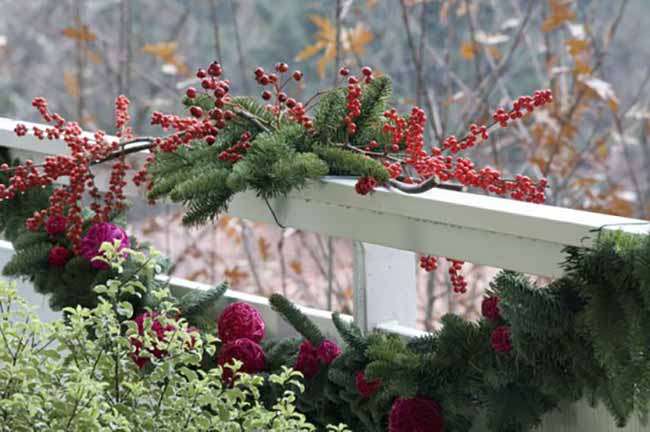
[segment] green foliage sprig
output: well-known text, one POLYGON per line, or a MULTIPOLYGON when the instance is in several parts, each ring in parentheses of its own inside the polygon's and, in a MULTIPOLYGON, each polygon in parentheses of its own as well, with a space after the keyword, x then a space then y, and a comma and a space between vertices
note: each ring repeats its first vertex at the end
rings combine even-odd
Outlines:
MULTIPOLYGON (((134 275, 126 280, 110 280, 94 289, 100 295, 98 305, 91 309, 80 306, 65 308, 66 319, 49 324, 40 322, 30 306, 18 296, 14 288, 4 281, 0 281, 0 414, 0 430, 13 432, 41 430, 144 430, 233 431, 315 431, 316 427, 295 409, 296 398, 304 389, 296 373, 287 368, 265 378, 240 373, 234 386, 223 385, 221 367, 204 371, 199 367, 203 355, 215 355, 215 339, 209 337, 205 342, 189 328, 186 320, 173 318, 177 310, 172 302, 164 300, 170 296, 165 288, 156 289, 151 295, 160 299, 157 318, 166 329, 165 338, 156 340, 155 347, 165 352, 164 358, 150 358, 154 368, 148 373, 142 373, 132 359, 135 338, 145 347, 151 347, 151 320, 146 320, 143 335, 138 334, 131 303, 120 300, 124 294, 142 293, 145 288, 134 275), (267 408, 260 400, 260 389, 263 385, 275 387, 278 395, 267 408)), ((118 273, 125 271, 123 253, 106 242, 104 250, 118 273)), ((155 263, 141 255, 135 257, 145 272, 154 271, 155 263)), ((326 427, 331 432, 350 432, 344 425, 326 427)), ((235 362, 230 368, 237 370, 241 365, 235 362)))

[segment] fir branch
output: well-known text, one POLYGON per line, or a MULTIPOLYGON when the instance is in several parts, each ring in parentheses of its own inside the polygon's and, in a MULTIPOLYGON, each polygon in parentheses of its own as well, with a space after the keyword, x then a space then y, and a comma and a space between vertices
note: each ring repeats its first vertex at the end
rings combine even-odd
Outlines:
POLYGON ((268 299, 273 309, 299 333, 314 346, 317 347, 325 338, 318 327, 294 304, 282 295, 278 294, 274 294, 268 299))

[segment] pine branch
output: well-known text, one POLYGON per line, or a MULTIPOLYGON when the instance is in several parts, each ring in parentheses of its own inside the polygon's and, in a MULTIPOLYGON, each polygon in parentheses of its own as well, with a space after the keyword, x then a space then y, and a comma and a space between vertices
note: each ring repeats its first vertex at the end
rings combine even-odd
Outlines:
POLYGON ((318 327, 294 304, 286 298, 279 294, 274 294, 268 299, 273 309, 299 333, 313 345, 318 346, 325 338, 318 327))

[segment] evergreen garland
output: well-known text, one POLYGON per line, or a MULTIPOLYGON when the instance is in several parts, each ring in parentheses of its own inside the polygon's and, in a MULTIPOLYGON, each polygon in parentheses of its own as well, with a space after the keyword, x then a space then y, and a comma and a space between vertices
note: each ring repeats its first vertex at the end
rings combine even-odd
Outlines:
MULTIPOLYGON (((335 313, 332 318, 345 346, 342 353, 327 369, 327 382, 323 383, 323 373, 308 381, 303 403, 312 406, 333 406, 340 410, 336 421, 345 421, 354 431, 387 431, 389 411, 396 398, 424 397, 441 404, 445 432, 469 431, 477 421, 483 422, 490 431, 501 432, 529 431, 539 425, 543 415, 556 408, 562 402, 573 402, 584 398, 605 404, 619 426, 623 427, 634 413, 645 419, 650 401, 649 362, 650 330, 647 318, 650 295, 650 241, 648 237, 615 232, 602 232, 593 248, 568 248, 564 276, 541 288, 521 274, 504 271, 493 280, 486 302, 497 302, 498 307, 484 309, 484 317, 477 322, 468 322, 455 315, 445 315, 440 331, 406 341, 398 336, 374 332, 364 336, 356 326, 345 322, 335 313), (378 380, 382 383, 376 392, 368 397, 362 395, 354 376, 362 371, 367 381, 378 380), (501 346, 493 339, 502 328, 508 329, 508 344, 501 346)), ((320 332, 314 334, 315 325, 290 302, 277 294, 272 299, 273 307, 307 339, 321 338, 320 332)), ((309 410, 310 418, 321 425, 333 419, 327 413, 309 410)))
MULTIPOLYGON (((251 189, 264 199, 285 195, 291 191, 305 186, 308 180, 317 180, 326 175, 338 175, 372 177, 380 184, 386 183, 391 176, 381 163, 356 150, 366 146, 369 141, 385 143, 389 136, 382 132, 382 116, 392 92, 390 79, 383 75, 364 85, 360 115, 357 119, 357 133, 350 139, 346 131, 345 118, 347 114, 345 91, 339 88, 330 89, 321 98, 315 108, 314 127, 309 129, 282 116, 276 117, 255 99, 246 97, 233 97, 224 108, 239 114, 238 121, 228 122, 211 145, 201 140, 194 141, 191 147, 183 146, 170 153, 158 152, 148 171, 155 184, 147 196, 151 199, 168 198, 173 202, 182 204, 188 209, 183 221, 187 225, 202 224, 214 218, 226 209, 234 194, 251 189), (236 145, 245 133, 250 133, 249 148, 236 163, 220 159, 219 155, 236 145)), ((206 112, 214 108, 214 99, 205 94, 183 100, 187 107, 197 106, 206 112)))

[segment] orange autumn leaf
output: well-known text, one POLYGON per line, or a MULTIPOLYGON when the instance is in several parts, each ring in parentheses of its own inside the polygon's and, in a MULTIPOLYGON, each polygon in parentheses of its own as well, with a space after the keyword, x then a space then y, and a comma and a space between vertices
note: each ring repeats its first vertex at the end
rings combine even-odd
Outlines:
POLYGON ((470 60, 474 59, 476 53, 474 44, 470 41, 465 41, 461 43, 460 50, 461 57, 466 60, 470 60))
POLYGON ((492 57, 496 60, 500 60, 502 57, 503 56, 500 50, 495 46, 489 46, 488 45, 487 50, 491 57, 492 57))
MULTIPOLYGON (((317 70, 321 78, 324 77, 327 65, 334 61, 336 57, 336 27, 326 18, 316 15, 309 15, 309 19, 315 24, 318 30, 312 35, 316 42, 307 46, 295 56, 295 61, 304 61, 316 55, 322 51, 322 55, 317 64, 317 70)), ((363 25, 359 23, 352 29, 342 29, 341 34, 341 49, 346 52, 353 53, 359 56, 365 54, 365 47, 374 40, 374 34, 363 25)))
POLYGON ((571 56, 575 58, 577 56, 581 53, 589 51, 589 42, 584 39, 573 38, 568 39, 564 42, 568 49, 571 56))
POLYGON ((582 75, 577 78, 581 83, 591 91, 593 95, 595 95, 602 100, 607 102, 611 110, 615 112, 619 111, 619 101, 617 96, 614 91, 613 86, 609 83, 598 78, 591 76, 582 75))
POLYGON ((354 54, 361 56, 365 54, 366 46, 374 40, 374 35, 367 27, 360 23, 358 23, 355 27, 347 32, 346 37, 347 46, 343 48, 354 54))
POLYGON ((543 172, 546 168, 547 163, 545 159, 540 157, 533 157, 528 161, 532 164, 538 167, 540 171, 542 171, 543 172))
POLYGON ((293 260, 289 262, 290 269, 291 268, 297 275, 301 275, 303 271, 302 264, 297 260, 293 260))
POLYGON ((591 75, 593 71, 591 67, 586 63, 579 60, 576 60, 575 65, 572 71, 574 75, 591 75))
POLYGON ((63 80, 65 88, 69 95, 77 99, 80 95, 80 88, 79 83, 77 79, 74 74, 68 71, 64 71, 63 76, 63 80))
POLYGON ((258 247, 260 255, 263 261, 266 262, 270 257, 270 244, 266 238, 264 237, 259 237, 258 240, 258 247))
POLYGON ((189 70, 186 64, 178 57, 176 52, 178 47, 177 42, 161 42, 157 43, 145 44, 142 48, 142 52, 153 56, 157 58, 167 65, 171 65, 176 68, 175 72, 179 75, 188 75, 189 70))
POLYGON ((248 277, 248 273, 239 269, 237 265, 233 267, 225 270, 224 271, 224 276, 227 281, 233 286, 237 286, 242 282, 248 277))
POLYGON ((566 22, 574 20, 576 18, 576 14, 571 10, 571 6, 574 0, 549 0, 550 16, 542 23, 541 30, 543 32, 550 32, 556 29, 566 22))
POLYGON ((96 39, 96 34, 90 30, 87 25, 81 25, 78 27, 68 27, 64 28, 62 32, 63 36, 73 39, 78 40, 85 42, 94 42, 96 39))
POLYGON ((98 65, 102 64, 103 62, 102 58, 95 52, 87 48, 83 50, 86 56, 93 64, 98 65))
POLYGON ((209 276, 207 271, 205 269, 201 269, 193 272, 188 275, 187 274, 187 279, 194 281, 198 280, 201 278, 206 278, 209 276))

